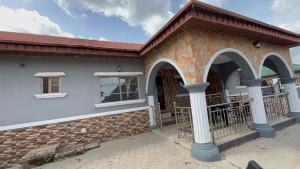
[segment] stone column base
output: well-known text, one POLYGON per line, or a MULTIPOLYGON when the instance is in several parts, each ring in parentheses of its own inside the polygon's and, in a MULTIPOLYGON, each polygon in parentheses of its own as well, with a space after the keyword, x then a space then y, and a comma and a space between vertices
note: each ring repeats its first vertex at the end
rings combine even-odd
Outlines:
POLYGON ((291 112, 291 116, 295 118, 296 119, 296 123, 300 123, 300 112, 291 112))
POLYGON ((267 124, 255 124, 255 127, 258 132, 259 132, 260 136, 266 138, 270 138, 275 137, 275 131, 272 127, 267 124))
POLYGON ((191 153, 194 158, 198 160, 208 162, 212 162, 220 160, 220 153, 218 148, 215 144, 211 143, 199 144, 201 143, 193 143, 191 149, 191 153))

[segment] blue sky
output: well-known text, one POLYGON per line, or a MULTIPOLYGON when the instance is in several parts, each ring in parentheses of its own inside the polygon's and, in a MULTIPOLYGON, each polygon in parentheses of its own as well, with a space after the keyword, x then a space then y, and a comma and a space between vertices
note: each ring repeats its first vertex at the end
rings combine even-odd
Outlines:
MULTIPOLYGON (((0 30, 53 35, 115 41, 139 43, 144 43, 185 4, 188 0, 42 0, 0 0, 0 30)), ((295 32, 300 33, 300 0, 201 0, 204 2, 230 10, 249 17, 281 27, 295 32)), ((296 48, 291 50, 293 61, 300 64, 300 48, 296 48)))

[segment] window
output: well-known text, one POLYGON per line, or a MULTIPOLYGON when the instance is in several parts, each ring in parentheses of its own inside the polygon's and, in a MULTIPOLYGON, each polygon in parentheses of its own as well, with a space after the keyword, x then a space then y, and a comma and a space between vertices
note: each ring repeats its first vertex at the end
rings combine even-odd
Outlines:
POLYGON ((43 87, 43 92, 44 94, 51 93, 59 93, 60 91, 60 77, 44 77, 42 78, 43 84, 42 83, 43 87))
POLYGON ((41 85, 40 94, 36 94, 34 95, 37 99, 52 98, 64 97, 68 94, 66 93, 61 93, 61 78, 66 75, 65 74, 64 72, 39 72, 34 75, 35 77, 39 77, 41 80, 40 79, 41 85))
POLYGON ((135 100, 139 99, 139 93, 138 80, 137 76, 128 76, 124 77, 100 77, 100 103, 104 103, 122 101, 135 100))

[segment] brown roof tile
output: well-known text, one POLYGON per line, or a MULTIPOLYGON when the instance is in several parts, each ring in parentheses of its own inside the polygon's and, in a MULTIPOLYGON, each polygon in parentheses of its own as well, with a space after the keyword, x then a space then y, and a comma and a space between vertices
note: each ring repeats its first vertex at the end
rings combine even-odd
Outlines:
POLYGON ((92 40, 75 38, 71 38, 55 36, 42 35, 23 33, 8 32, 0 31, 0 42, 16 43, 27 44, 33 44, 44 45, 59 46, 78 47, 97 48, 114 49, 121 50, 138 51, 142 46, 142 44, 126 43, 118 42, 104 41, 92 40))
POLYGON ((300 45, 300 35, 247 17, 216 7, 194 0, 190 0, 179 12, 152 37, 144 44, 139 44, 116 42, 92 40, 73 38, 60 37, 56 36, 38 35, 24 33, 4 32, 0 32, 0 51, 12 53, 27 53, 32 54, 36 53, 72 55, 76 54, 86 56, 86 55, 95 56, 111 56, 134 57, 141 57, 149 51, 155 48, 155 47, 171 37, 179 30, 185 26, 196 25, 203 27, 209 27, 211 31, 232 33, 239 36, 250 38, 256 41, 263 41, 292 47, 300 45))

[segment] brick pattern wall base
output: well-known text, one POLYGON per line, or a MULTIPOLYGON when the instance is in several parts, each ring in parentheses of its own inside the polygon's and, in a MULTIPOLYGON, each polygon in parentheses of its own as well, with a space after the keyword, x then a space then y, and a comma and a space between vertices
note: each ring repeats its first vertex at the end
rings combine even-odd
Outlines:
POLYGON ((12 166, 14 164, 18 163, 20 158, 33 149, 47 145, 58 144, 67 144, 71 145, 83 143, 84 144, 95 142, 104 143, 113 140, 144 133, 149 131, 149 117, 148 110, 138 111, 112 115, 96 117, 85 119, 38 126, 4 131, 0 131, 0 169, 12 166), (82 128, 86 128, 86 133, 81 133, 82 128))

